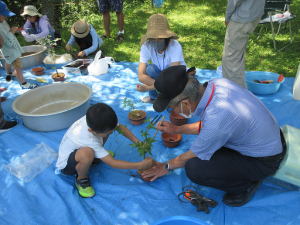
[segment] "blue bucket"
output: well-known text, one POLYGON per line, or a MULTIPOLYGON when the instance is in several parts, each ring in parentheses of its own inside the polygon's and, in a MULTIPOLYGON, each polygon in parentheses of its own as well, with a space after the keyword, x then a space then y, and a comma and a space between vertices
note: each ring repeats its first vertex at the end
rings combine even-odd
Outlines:
POLYGON ((151 225, 209 225, 209 224, 203 221, 192 217, 184 216, 170 216, 172 217, 168 217, 160 219, 150 224, 151 225))
POLYGON ((162 7, 163 0, 153 0, 153 1, 155 8, 159 8, 162 7))
POLYGON ((281 84, 282 83, 286 80, 284 78, 279 84, 278 82, 279 74, 272 73, 266 72, 246 72, 245 76, 247 87, 248 90, 255 94, 260 94, 265 95, 272 94, 276 93, 279 89, 281 84), (252 81, 255 79, 260 81, 267 80, 273 80, 273 82, 272 84, 268 84, 256 83, 252 81))

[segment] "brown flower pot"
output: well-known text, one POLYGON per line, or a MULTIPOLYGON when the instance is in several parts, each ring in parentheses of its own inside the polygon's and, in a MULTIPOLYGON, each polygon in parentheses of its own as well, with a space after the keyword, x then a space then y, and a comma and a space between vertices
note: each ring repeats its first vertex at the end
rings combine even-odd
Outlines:
POLYGON ((142 180, 147 181, 145 182, 150 182, 150 180, 154 177, 142 177, 142 175, 141 174, 145 171, 152 168, 153 166, 154 168, 157 164, 155 160, 153 160, 153 162, 151 166, 152 167, 150 167, 146 169, 137 169, 138 172, 142 180))
POLYGON ((55 82, 60 81, 64 81, 65 74, 63 73, 55 73, 52 75, 52 79, 53 78, 55 82))
POLYGON ((42 67, 37 67, 32 69, 31 70, 31 71, 33 74, 38 76, 43 75, 44 71, 44 68, 42 67))
POLYGON ((168 147, 173 148, 179 145, 180 142, 182 138, 182 135, 180 134, 173 134, 167 133, 163 133, 162 132, 161 137, 163 140, 164 145, 168 147))
POLYGON ((139 125, 143 124, 146 116, 146 112, 141 110, 134 110, 136 111, 132 111, 128 113, 128 117, 130 121, 133 125, 139 125))
POLYGON ((180 126, 186 124, 188 122, 188 118, 186 118, 176 113, 174 113, 173 110, 170 114, 170 122, 175 125, 180 126))

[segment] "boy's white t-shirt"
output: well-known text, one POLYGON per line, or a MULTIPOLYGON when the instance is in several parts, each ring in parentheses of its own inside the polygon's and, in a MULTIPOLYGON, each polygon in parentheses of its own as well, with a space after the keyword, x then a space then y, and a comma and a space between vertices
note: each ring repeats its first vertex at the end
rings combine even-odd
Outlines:
POLYGON ((60 145, 59 150, 58 156, 58 160, 56 164, 56 167, 61 170, 66 167, 69 156, 74 150, 83 148, 84 147, 89 147, 93 149, 95 153, 95 158, 103 158, 109 154, 103 147, 103 138, 99 137, 88 131, 88 127, 86 121, 86 116, 84 116, 75 122, 68 130, 64 136, 60 145))
POLYGON ((142 45, 140 53, 140 62, 142 63, 146 63, 150 60, 161 70, 165 69, 169 67, 170 67, 171 63, 176 62, 180 62, 180 65, 184 65, 186 66, 183 55, 182 48, 179 42, 173 39, 171 39, 168 46, 162 54, 157 53, 157 52, 150 43, 149 39, 142 45))

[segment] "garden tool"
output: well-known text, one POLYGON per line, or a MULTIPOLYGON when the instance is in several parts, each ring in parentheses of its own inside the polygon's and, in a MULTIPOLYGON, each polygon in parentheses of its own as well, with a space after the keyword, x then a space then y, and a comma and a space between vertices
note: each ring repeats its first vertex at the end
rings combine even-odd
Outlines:
POLYGON ((256 83, 269 84, 273 83, 273 80, 264 80, 260 81, 256 79, 254 79, 253 82, 256 83))
POLYGON ((182 202, 186 203, 190 202, 195 206, 197 207, 197 212, 202 211, 204 210, 206 214, 209 214, 209 211, 208 206, 213 208, 218 205, 218 202, 215 201, 202 196, 198 193, 197 194, 197 189, 193 186, 184 186, 182 189, 183 192, 178 195, 178 199, 182 202), (186 199, 189 201, 185 201, 180 198, 181 195, 183 195, 184 199, 186 199), (193 188, 191 189, 184 190, 189 187, 191 188, 193 188))
POLYGON ((280 76, 278 78, 278 83, 282 81, 284 78, 284 77, 281 73, 280 76))
MULTIPOLYGON (((164 115, 160 123, 160 125, 161 125, 165 117, 164 115)), ((158 131, 157 129, 153 137, 153 139, 154 139, 158 131)), ((159 118, 160 118, 160 117, 159 116, 159 118)))

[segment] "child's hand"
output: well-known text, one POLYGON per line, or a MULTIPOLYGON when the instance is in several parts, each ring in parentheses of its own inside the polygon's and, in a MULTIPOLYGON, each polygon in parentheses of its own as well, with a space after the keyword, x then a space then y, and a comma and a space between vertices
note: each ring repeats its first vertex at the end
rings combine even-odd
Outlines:
POLYGON ((66 50, 69 51, 72 49, 70 47, 72 46, 69 44, 66 45, 66 50))
POLYGON ((84 57, 85 53, 85 51, 81 51, 78 53, 78 57, 84 57))
POLYGON ((17 28, 19 27, 14 26, 12 28, 11 26, 10 32, 14 34, 19 32, 21 31, 17 28))
POLYGON ((150 168, 153 162, 153 158, 152 158, 149 156, 143 160, 142 163, 142 168, 140 169, 145 169, 150 168))

